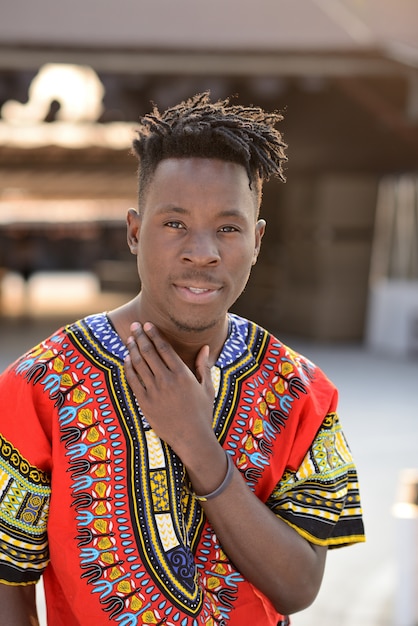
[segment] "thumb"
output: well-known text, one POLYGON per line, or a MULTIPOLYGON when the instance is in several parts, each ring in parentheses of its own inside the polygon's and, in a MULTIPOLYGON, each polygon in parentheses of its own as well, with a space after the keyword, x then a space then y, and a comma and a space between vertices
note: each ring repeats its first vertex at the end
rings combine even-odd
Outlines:
POLYGON ((196 358, 196 371, 199 382, 213 394, 214 394, 214 389, 211 376, 211 371, 209 360, 209 345, 204 345, 200 350, 196 358))

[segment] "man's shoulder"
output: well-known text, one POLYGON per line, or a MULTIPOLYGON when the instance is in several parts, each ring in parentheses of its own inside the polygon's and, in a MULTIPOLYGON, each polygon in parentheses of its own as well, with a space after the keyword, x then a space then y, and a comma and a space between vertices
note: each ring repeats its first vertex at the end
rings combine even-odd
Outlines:
POLYGON ((58 353, 61 354, 70 341, 72 336, 80 329, 89 329, 93 327, 94 323, 98 324, 102 321, 107 320, 106 315, 101 313, 87 316, 58 327, 43 339, 38 342, 16 359, 16 361, 9 366, 8 370, 16 370, 19 372, 22 368, 24 363, 32 364, 50 358, 58 353))
POLYGON ((107 323, 107 317, 105 313, 100 313, 96 314, 91 314, 68 323, 59 327, 48 336, 30 351, 31 352, 41 346, 50 346, 53 344, 61 344, 66 342, 73 335, 82 329, 87 330, 91 329, 98 325, 107 323))
POLYGON ((289 342, 280 338, 277 334, 265 328, 256 322, 235 314, 230 316, 238 329, 240 329, 249 349, 253 351, 255 346, 263 345, 262 357, 260 361, 260 352, 258 360, 263 363, 275 362, 280 365, 280 369, 290 374, 300 376, 309 386, 316 381, 329 384, 332 388, 334 386, 318 365, 314 362, 305 354, 291 346, 289 342))
POLYGON ((296 363, 302 362, 313 367, 316 367, 311 360, 296 349, 292 348, 287 341, 280 338, 278 334, 273 331, 267 329, 258 323, 254 321, 237 314, 229 314, 234 325, 243 338, 245 338, 247 344, 251 342, 251 338, 255 336, 262 337, 264 343, 270 345, 275 352, 281 356, 285 356, 290 360, 296 363))

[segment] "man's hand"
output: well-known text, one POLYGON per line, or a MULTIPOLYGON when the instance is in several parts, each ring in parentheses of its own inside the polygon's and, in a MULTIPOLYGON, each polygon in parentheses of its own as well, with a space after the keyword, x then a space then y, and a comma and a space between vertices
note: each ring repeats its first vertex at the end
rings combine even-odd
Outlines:
POLYGON ((210 347, 204 345, 199 352, 196 361, 196 377, 152 323, 146 322, 143 328, 138 322, 131 325, 132 334, 127 343, 129 354, 125 361, 125 370, 127 379, 147 420, 158 436, 169 444, 186 465, 191 461, 191 454, 195 458, 199 456, 199 451, 202 447, 206 448, 210 443, 217 444, 212 428, 214 393, 208 360, 210 347))

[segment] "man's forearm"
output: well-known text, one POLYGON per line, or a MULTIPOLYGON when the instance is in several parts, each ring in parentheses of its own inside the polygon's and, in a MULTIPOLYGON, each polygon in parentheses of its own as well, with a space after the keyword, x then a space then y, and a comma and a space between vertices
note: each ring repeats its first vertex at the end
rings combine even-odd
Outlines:
POLYGON ((0 624, 6 626, 39 626, 36 607, 35 589, 35 585, 20 586, 14 585, 9 585, 0 583, 0 624))
MULTIPOLYGON (((288 614, 304 609, 312 603, 318 593, 322 579, 325 564, 326 548, 313 546, 287 524, 272 513, 249 489, 237 470, 234 470, 234 477, 224 492, 215 498, 202 503, 206 514, 218 537, 223 549, 238 571, 268 597, 279 613, 288 614)), ((202 480, 201 472, 198 482, 202 480)))

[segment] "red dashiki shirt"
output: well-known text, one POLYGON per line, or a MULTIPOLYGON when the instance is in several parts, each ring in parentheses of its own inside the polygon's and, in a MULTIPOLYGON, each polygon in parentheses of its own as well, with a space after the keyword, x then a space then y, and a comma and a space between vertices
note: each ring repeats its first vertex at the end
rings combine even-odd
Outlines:
MULTIPOLYGON (((54 626, 90 626, 109 622, 121 626, 157 624, 168 626, 231 626, 287 624, 287 618, 278 614, 268 599, 254 586, 244 579, 229 560, 196 499, 188 491, 188 479, 179 457, 151 430, 126 381, 122 362, 127 350, 105 314, 90 316, 58 331, 10 366, 0 380, 0 580, 8 584, 31 584, 43 577, 47 600, 48 622, 54 626)), ((212 373, 216 394, 212 425, 222 446, 231 457, 252 491, 276 514, 310 542, 332 548, 364 540, 356 470, 336 413, 337 390, 317 366, 288 348, 261 327, 235 315, 229 315, 229 335, 212 373)))

